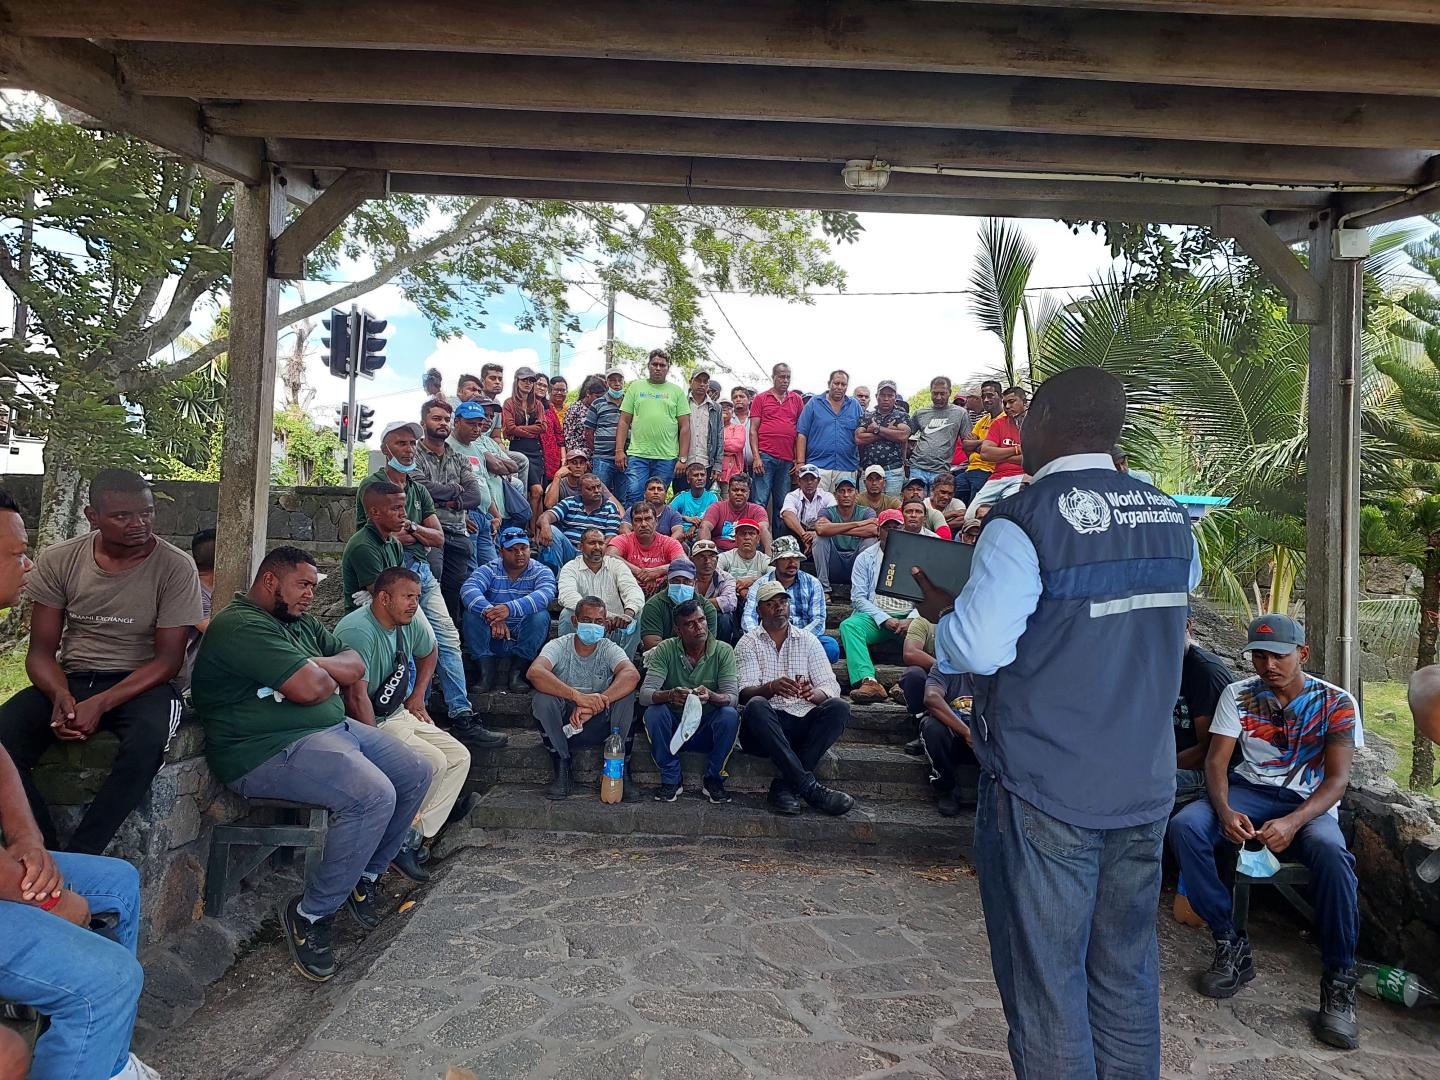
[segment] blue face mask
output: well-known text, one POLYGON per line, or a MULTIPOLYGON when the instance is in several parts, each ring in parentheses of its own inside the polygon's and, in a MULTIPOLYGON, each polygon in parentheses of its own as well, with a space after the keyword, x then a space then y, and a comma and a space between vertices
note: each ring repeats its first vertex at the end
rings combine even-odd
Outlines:
POLYGON ((580 642, 588 646, 597 644, 605 637, 605 629, 603 625, 592 623, 581 623, 576 625, 575 631, 580 642))
POLYGON ((625 393, 624 389, 617 390, 611 389, 607 389, 608 396, 613 399, 618 400, 622 399, 625 393))
POLYGON ((669 597, 674 603, 678 604, 686 602, 694 598, 695 589, 693 585, 680 585, 672 584, 667 587, 669 597))
POLYGON ((388 466, 394 470, 403 473, 412 473, 418 466, 418 459, 408 464, 403 464, 394 457, 390 456, 387 462, 388 466))
POLYGON ((1280 867, 1280 862, 1268 848, 1262 845, 1258 850, 1251 850, 1248 844, 1241 848, 1235 870, 1252 878, 1267 878, 1274 875, 1280 867))

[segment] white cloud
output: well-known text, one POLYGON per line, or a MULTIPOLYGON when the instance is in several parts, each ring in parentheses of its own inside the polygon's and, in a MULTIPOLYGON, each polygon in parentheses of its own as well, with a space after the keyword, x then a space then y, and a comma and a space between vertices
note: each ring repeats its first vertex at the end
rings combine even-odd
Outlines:
POLYGON ((498 328, 500 332, 509 335, 517 335, 523 333, 513 322, 503 322, 498 328))

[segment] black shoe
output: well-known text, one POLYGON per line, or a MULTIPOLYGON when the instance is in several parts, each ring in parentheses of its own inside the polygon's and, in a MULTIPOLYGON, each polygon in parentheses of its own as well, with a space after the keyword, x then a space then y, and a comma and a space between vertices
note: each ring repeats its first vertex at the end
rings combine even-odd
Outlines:
POLYGON ((829 815, 840 816, 849 812, 855 805, 855 799, 846 793, 826 787, 817 781, 808 787, 802 797, 813 807, 829 815))
POLYGON ((447 817, 445 825, 453 824, 468 817, 479 797, 476 792, 472 791, 465 794, 456 801, 447 817))
POLYGON ((477 693, 493 693, 498 687, 498 675, 499 657, 484 657, 479 660, 481 674, 480 679, 475 688, 477 693))
POLYGON ((382 918, 379 908, 377 883, 373 882, 362 876, 352 889, 345 902, 346 907, 359 925, 368 932, 378 926, 382 918))
POLYGON ((477 747, 494 749, 505 746, 508 742, 508 736, 490 730, 470 711, 450 713, 450 734, 463 743, 477 747))
POLYGON ((731 802, 731 797, 725 787, 723 778, 717 777, 706 777, 703 781, 702 788, 703 794, 711 803, 722 804, 731 802))
POLYGON ((568 798, 572 790, 572 782, 570 772, 569 761, 557 757, 554 761, 555 777, 546 790, 547 798, 557 801, 568 798))
POLYGON ((506 688, 510 693, 525 693, 530 691, 531 687, 524 675, 529 665, 512 663, 512 670, 509 676, 506 688))
POLYGON ((1315 1020, 1315 1034, 1323 1042, 1338 1049, 1355 1050, 1359 1045, 1358 1028, 1355 1017, 1355 992, 1358 980, 1354 968, 1344 971, 1327 971, 1321 978, 1320 1007, 1315 1020))
POLYGON ((304 977, 316 982, 325 982, 333 978, 337 970, 331 946, 333 915, 313 922, 298 914, 301 896, 295 896, 280 906, 279 911, 281 924, 288 948, 295 966, 304 977))
POLYGON ((961 809, 958 793, 954 788, 940 795, 937 801, 937 810, 940 815, 946 817, 955 817, 960 813, 961 809))
POLYGON ((1214 959, 1209 969, 1200 976, 1198 987, 1201 993, 1214 998, 1227 998, 1232 996, 1246 983, 1253 979, 1255 973, 1247 934, 1232 938, 1216 938, 1214 959))
POLYGON ((509 657, 504 657, 496 659, 496 690, 504 693, 507 689, 507 683, 509 679, 511 666, 512 662, 509 657))
POLYGON ((903 749, 906 754, 913 756, 924 756, 925 752, 922 740, 917 738, 904 745, 903 749))
POLYGON ((424 844, 419 842, 407 841, 406 845, 401 848, 392 859, 390 866, 411 881, 418 883, 427 883, 430 879, 430 874, 421 864, 417 854, 424 844))
POLYGON ((772 784, 767 797, 767 805, 773 811, 780 814, 790 816, 798 815, 803 812, 803 805, 791 789, 782 780, 775 780, 772 784))
POLYGON ((661 802, 674 802, 683 792, 683 786, 680 782, 673 784, 661 784, 657 789, 654 795, 654 800, 661 802))

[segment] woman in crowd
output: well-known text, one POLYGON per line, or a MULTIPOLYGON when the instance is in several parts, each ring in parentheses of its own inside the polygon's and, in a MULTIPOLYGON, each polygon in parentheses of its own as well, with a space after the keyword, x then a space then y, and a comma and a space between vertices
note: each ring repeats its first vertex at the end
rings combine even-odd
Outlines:
POLYGON ((722 484, 726 484, 735 473, 748 472, 750 466, 749 425, 749 397, 743 388, 737 386, 731 393, 732 412, 724 428, 722 438, 722 465, 719 479, 722 484))
POLYGON ((547 486, 564 463, 562 450, 564 438, 563 423, 560 414, 555 407, 550 394, 550 380, 545 374, 539 374, 536 379, 536 398, 542 409, 542 422, 545 426, 540 438, 545 467, 545 481, 547 486))
POLYGON ((511 450, 522 454, 529 460, 529 499, 532 510, 532 523, 538 522, 542 511, 541 504, 547 473, 541 437, 547 429, 545 413, 549 403, 537 394, 537 373, 529 367, 522 367, 516 370, 511 396, 504 402, 502 409, 502 428, 511 450))

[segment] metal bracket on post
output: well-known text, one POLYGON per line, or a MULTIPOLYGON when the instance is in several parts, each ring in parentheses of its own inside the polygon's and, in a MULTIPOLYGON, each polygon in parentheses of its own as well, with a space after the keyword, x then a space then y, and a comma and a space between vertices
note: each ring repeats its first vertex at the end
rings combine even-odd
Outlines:
POLYGON ((1290 322, 1313 325, 1320 321, 1322 313, 1322 296, 1320 286, 1310 271, 1295 255, 1285 240, 1271 227, 1260 210, 1248 207, 1223 206, 1218 209, 1217 228, 1221 234, 1233 237, 1241 247, 1266 273, 1287 298, 1290 322))
POLYGON ((305 258, 322 242, 365 200, 385 197, 388 193, 388 173, 351 168, 344 173, 296 217, 275 239, 272 246, 271 273, 275 279, 293 280, 303 278, 305 258))

